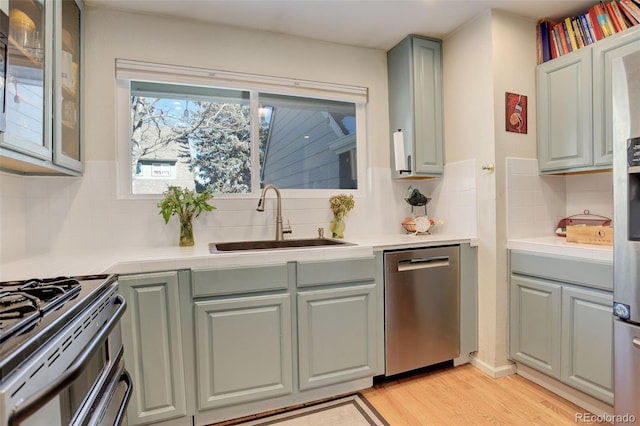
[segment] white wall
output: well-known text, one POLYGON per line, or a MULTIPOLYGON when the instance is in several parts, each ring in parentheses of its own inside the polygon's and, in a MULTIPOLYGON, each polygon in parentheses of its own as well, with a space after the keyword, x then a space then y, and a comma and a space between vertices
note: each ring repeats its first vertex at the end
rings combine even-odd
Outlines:
POLYGON ((495 366, 496 349, 495 300, 495 219, 496 215, 495 194, 495 180, 492 175, 479 173, 480 165, 495 161, 494 150, 493 85, 491 33, 491 14, 486 12, 445 39, 443 44, 445 109, 444 115, 445 153, 446 162, 476 159, 477 205, 476 215, 478 224, 478 267, 479 349, 476 359, 487 365, 495 366))
MULTIPOLYGON (((367 180, 360 184, 366 189, 356 200, 356 207, 346 218, 347 228, 345 237, 374 234, 402 233, 401 222, 411 209, 403 200, 411 183, 430 196, 428 185, 443 184, 443 178, 429 181, 391 181, 389 166, 386 52, 303 39, 264 32, 254 32, 175 19, 133 14, 88 7, 86 11, 85 58, 85 116, 84 137, 86 153, 85 174, 80 178, 2 176, 0 230, 2 237, 0 260, 6 261, 24 256, 56 251, 122 247, 171 246, 178 244, 178 224, 174 218, 165 226, 154 200, 121 200, 116 197, 117 176, 116 163, 115 58, 121 58, 175 64, 363 86, 370 90, 367 108, 367 180)), ((265 239, 274 236, 275 202, 268 199, 265 213, 256 212, 257 199, 228 200, 217 197, 212 202, 218 209, 196 219, 194 225, 196 244, 245 239, 265 239)), ((292 224, 294 238, 314 237, 319 226, 327 230, 331 216, 327 197, 299 199, 288 198, 283 190, 283 217, 292 224)), ((464 186, 451 183, 452 191, 440 191, 429 207, 436 208, 438 204, 456 206, 456 200, 474 200, 475 195, 464 186)), ((473 222, 466 221, 459 227, 442 206, 438 210, 446 222, 439 232, 466 233, 473 222)), ((468 183, 468 168, 459 166, 446 174, 468 183)))
MULTIPOLYGON (((27 249, 31 253, 82 247, 100 247, 160 245, 176 245, 178 230, 174 218, 167 227, 158 213, 157 200, 119 200, 115 198, 116 170, 115 58, 120 58, 329 82, 365 86, 370 90, 367 117, 367 156, 371 169, 369 173, 373 182, 383 180, 376 175, 384 174, 389 165, 386 65, 386 54, 382 51, 308 40, 265 32, 256 32, 171 18, 126 13, 97 8, 87 8, 85 16, 85 118, 86 174, 81 180, 52 180, 45 178, 28 178, 26 184, 30 189, 42 186, 53 188, 64 196, 52 199, 43 194, 38 203, 46 206, 52 216, 49 223, 42 223, 39 211, 27 210, 27 221, 40 232, 38 242, 27 249), (59 224, 56 230, 47 230, 51 223, 59 224), (385 166, 381 171, 376 170, 379 165, 385 166)), ((252 238, 268 238, 274 234, 275 203, 268 200, 266 213, 255 212, 257 199, 227 200, 217 197, 212 202, 218 209, 195 220, 195 243, 252 238)), ((283 205, 285 220, 290 220, 295 237, 315 236, 317 227, 328 227, 330 216, 327 198, 287 199, 285 194, 283 205)), ((367 210, 372 208, 375 187, 369 187, 367 192, 356 200, 356 207, 347 218, 347 234, 365 231, 367 210)), ((390 211, 380 213, 374 228, 381 229, 390 211)))
POLYGON ((507 340, 508 292, 506 272, 506 157, 512 155, 535 157, 535 89, 535 22, 502 12, 488 11, 467 24, 444 40, 445 136, 445 152, 447 160, 476 159, 477 202, 479 285, 479 349, 474 363, 495 377, 514 371, 507 357, 507 340), (505 132, 505 91, 529 96, 528 135, 505 132), (496 170, 491 173, 481 170, 482 166, 493 162, 496 170))
POLYGON ((511 364, 508 360, 508 293, 507 255, 506 246, 507 241, 506 190, 506 157, 519 156, 533 158, 537 158, 536 125, 536 84, 535 79, 536 57, 536 21, 503 12, 495 11, 492 14, 492 42, 494 81, 494 111, 496 170, 496 278, 495 307, 496 351, 494 365, 498 368, 507 368, 511 364), (515 93, 527 96, 528 104, 528 134, 521 134, 506 131, 505 92, 515 93))
POLYGON ((114 60, 120 58, 257 74, 363 86, 369 88, 368 122, 367 127, 370 159, 373 167, 389 165, 387 145, 388 112, 387 103, 386 56, 384 51, 309 40, 272 33, 246 30, 172 18, 119 12, 98 8, 87 8, 85 16, 85 95, 86 107, 85 124, 88 160, 115 160, 114 73, 114 60))

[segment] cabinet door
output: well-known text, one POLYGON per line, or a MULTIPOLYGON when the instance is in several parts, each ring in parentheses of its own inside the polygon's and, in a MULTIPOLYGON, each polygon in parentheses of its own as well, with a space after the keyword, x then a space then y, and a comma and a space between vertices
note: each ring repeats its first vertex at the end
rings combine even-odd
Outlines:
POLYGON ((613 404, 613 319, 612 310, 613 298, 611 293, 587 289, 564 286, 562 293, 562 381, 584 392, 609 404, 613 404))
POLYGON ((82 13, 81 4, 75 0, 57 0, 56 5, 55 45, 54 72, 54 92, 53 107, 56 112, 53 131, 53 160, 55 164, 81 172, 83 168, 83 155, 81 141, 81 126, 80 113, 82 109, 81 102, 81 51, 82 13))
POLYGON ((560 379, 561 347, 560 343, 561 335, 561 286, 553 283, 535 279, 512 275, 511 280, 510 309, 510 355, 513 360, 527 365, 555 378, 560 379))
POLYGON ((414 142, 415 170, 417 174, 438 174, 443 172, 443 138, 442 99, 442 68, 441 45, 439 41, 417 38, 413 39, 413 72, 414 124, 415 138, 414 142))
POLYGON ((408 176, 397 172, 394 164, 395 154, 393 143, 391 143, 391 167, 395 177, 409 177, 419 175, 441 175, 443 171, 443 158, 442 75, 441 41, 409 35, 390 50, 387 55, 388 74, 390 141, 393 141, 393 132, 401 129, 404 133, 404 153, 411 158, 411 170, 408 176))
POLYGON ((350 287, 298 292, 299 388, 304 390, 333 384, 370 376, 374 374, 376 355, 376 325, 375 284, 350 287))
POLYGON ((243 297, 227 299, 195 301, 195 311, 198 405, 200 410, 285 395, 292 393, 292 347, 290 295, 286 294, 243 297))
MULTIPOLYGON (((614 128, 613 117, 613 63, 628 54, 640 50, 640 31, 632 30, 621 34, 616 37, 603 40, 593 45, 593 96, 594 120, 593 124, 594 134, 594 165, 612 166, 614 132, 621 130, 614 128)), ((630 135, 624 134, 620 134, 616 136, 625 139, 630 135)))
POLYGON ((590 167, 593 163, 592 104, 592 70, 591 49, 584 48, 560 58, 542 64, 537 67, 537 126, 539 167, 541 171, 556 171, 568 169, 590 167))
POLYGON ((128 408, 128 423, 134 425, 165 420, 186 415, 186 401, 178 295, 178 283, 177 272, 167 272, 132 276, 123 276, 119 278, 120 290, 127 301, 128 306, 121 323, 125 357, 125 366, 132 376, 134 383, 134 392, 128 408))
POLYGON ((48 71, 51 67, 51 51, 45 43, 52 38, 53 3, 45 2, 18 0, 9 0, 10 29, 8 44, 6 94, 6 132, 0 135, 0 146, 43 160, 51 160, 50 127, 46 124, 49 111, 44 108, 51 102, 47 95, 51 89, 48 71))

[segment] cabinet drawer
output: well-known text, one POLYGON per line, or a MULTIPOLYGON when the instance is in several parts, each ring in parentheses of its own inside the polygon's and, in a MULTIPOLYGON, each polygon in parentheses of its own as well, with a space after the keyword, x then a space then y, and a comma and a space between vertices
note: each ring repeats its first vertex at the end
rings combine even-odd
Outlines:
POLYGON ((613 267, 612 263, 608 263, 561 256, 553 256, 535 253, 528 253, 516 251, 511 251, 510 260, 512 273, 517 274, 533 276, 567 283, 571 283, 606 290, 613 291, 613 267))
POLYGON ((368 281, 374 281, 376 268, 375 259, 373 256, 368 258, 357 259, 305 262, 299 262, 297 272, 297 287, 303 287, 322 285, 339 284, 368 281))
POLYGON ((193 298, 200 297, 227 295, 265 291, 284 290, 288 289, 288 267, 286 263, 266 266, 235 267, 208 269, 194 269, 192 273, 192 294, 193 298))

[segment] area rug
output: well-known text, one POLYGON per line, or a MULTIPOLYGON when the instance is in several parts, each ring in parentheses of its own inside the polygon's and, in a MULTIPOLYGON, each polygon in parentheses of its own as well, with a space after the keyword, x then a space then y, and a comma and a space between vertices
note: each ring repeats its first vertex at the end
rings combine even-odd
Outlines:
POLYGON ((264 426, 268 425, 289 426, 337 426, 341 425, 348 426, 389 426, 382 416, 359 394, 355 394, 329 401, 297 408, 293 410, 234 424, 240 426, 264 426))

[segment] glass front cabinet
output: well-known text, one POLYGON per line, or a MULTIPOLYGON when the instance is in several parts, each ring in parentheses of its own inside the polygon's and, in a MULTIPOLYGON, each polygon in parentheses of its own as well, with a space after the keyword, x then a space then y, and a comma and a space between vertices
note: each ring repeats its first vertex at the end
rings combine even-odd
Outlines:
POLYGON ((81 58, 82 2, 74 0, 1 0, 0 5, 9 18, 9 28, 6 91, 6 131, 0 135, 0 169, 29 174, 56 174, 79 175, 83 170, 83 155, 81 139, 81 58))

